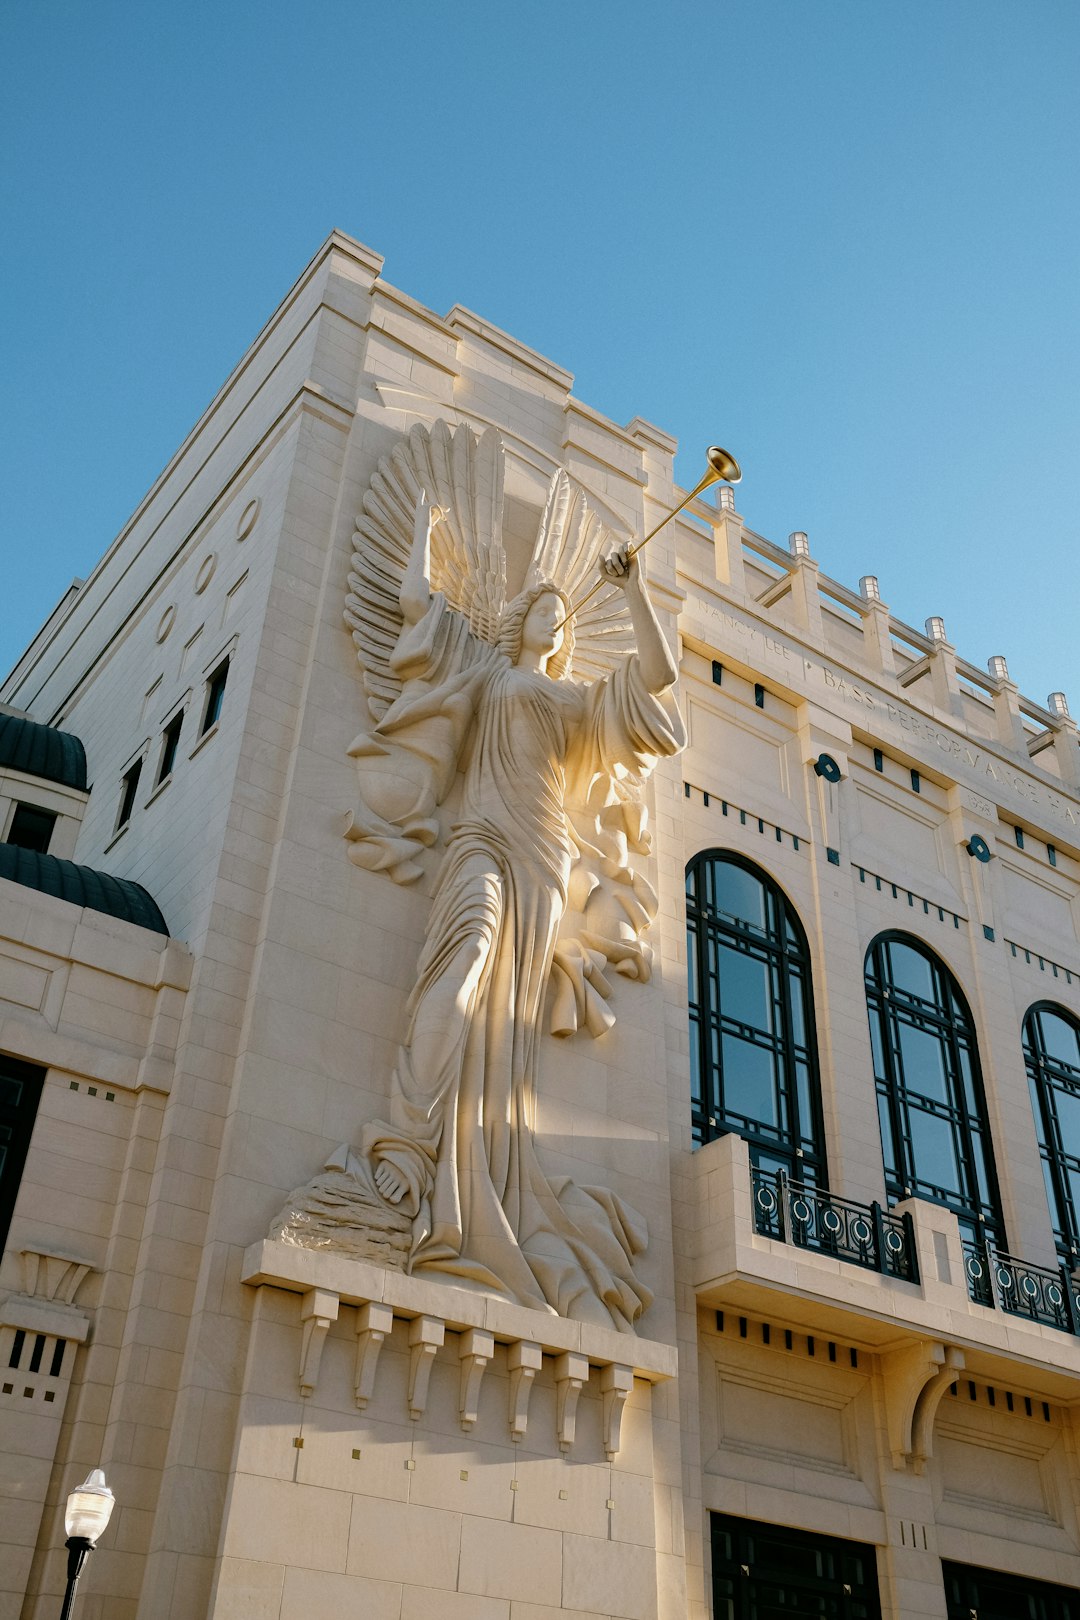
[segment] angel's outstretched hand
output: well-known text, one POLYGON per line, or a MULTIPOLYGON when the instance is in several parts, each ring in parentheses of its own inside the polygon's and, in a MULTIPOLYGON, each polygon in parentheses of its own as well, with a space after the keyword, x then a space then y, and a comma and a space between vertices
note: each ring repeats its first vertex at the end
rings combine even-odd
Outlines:
POLYGON ((639 566, 635 555, 631 555, 629 545, 625 545, 600 560, 600 575, 602 583, 613 585, 620 589, 626 590, 628 586, 639 584, 639 566))

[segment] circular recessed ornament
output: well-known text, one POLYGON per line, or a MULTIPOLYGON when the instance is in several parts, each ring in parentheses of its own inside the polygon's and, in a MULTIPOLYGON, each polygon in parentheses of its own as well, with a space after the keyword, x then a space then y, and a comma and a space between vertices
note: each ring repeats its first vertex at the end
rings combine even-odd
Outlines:
POLYGON ((996 1273, 997 1281, 1003 1292, 1010 1292, 1014 1286, 1014 1279, 1011 1272, 1003 1266, 998 1266, 996 1273))
POLYGON ((208 586, 214 574, 217 564, 217 554, 211 551, 200 564, 195 578, 195 594, 201 594, 208 586))
POLYGON ((890 1229, 885 1236, 885 1244, 887 1249, 893 1254, 898 1254, 905 1248, 905 1241, 902 1235, 894 1229, 890 1229))
POLYGON ((237 525, 236 534, 237 541, 243 541, 249 536, 254 527, 259 515, 261 504, 259 498, 254 498, 246 504, 241 514, 237 525))
POLYGON ((865 1245, 869 1243, 872 1236, 872 1231, 868 1222, 860 1215, 851 1225, 851 1235, 858 1244, 865 1245))
POLYGON ((165 641, 173 627, 176 617, 176 608, 174 604, 170 604, 164 610, 159 621, 156 632, 156 640, 159 644, 165 641))
POLYGON ((756 1195, 756 1200, 759 1207, 764 1211, 771 1213, 776 1207, 776 1201, 775 1196, 769 1187, 758 1187, 756 1195))
POLYGON ((984 1268, 981 1262, 978 1258, 971 1256, 966 1263, 966 1268, 969 1276, 973 1279, 977 1279, 982 1277, 984 1268))
POLYGON ((1022 1291, 1029 1300, 1034 1300, 1037 1296, 1039 1291, 1038 1286, 1034 1278, 1029 1275, 1025 1275, 1022 1279, 1021 1284, 1022 1291))
POLYGON ((827 1207, 822 1214, 822 1225, 829 1234, 835 1236, 842 1230, 842 1219, 834 1208, 827 1207))
POLYGON ((801 1223, 809 1225, 812 1218, 812 1212, 808 1203, 802 1198, 796 1198, 791 1206, 793 1216, 801 1223))
POLYGON ((1055 1283, 1051 1283, 1047 1289, 1047 1297, 1051 1305, 1055 1308, 1059 1308, 1064 1302, 1064 1296, 1059 1285, 1055 1283))
POLYGON ((823 751, 815 762, 813 767, 816 774, 822 777, 828 782, 832 784, 838 783, 841 779, 842 775, 841 767, 833 757, 823 751))
POLYGON ((988 863, 991 858, 991 851, 986 841, 979 835, 974 835, 967 843, 966 848, 970 856, 982 863, 988 863))

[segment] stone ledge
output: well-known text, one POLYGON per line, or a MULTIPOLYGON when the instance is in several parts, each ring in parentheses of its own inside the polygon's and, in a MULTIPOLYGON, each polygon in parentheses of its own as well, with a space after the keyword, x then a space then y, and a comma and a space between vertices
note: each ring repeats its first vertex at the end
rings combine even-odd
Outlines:
POLYGON ((677 1376, 678 1356, 675 1346, 547 1314, 447 1284, 412 1277, 331 1252, 306 1249, 282 1242, 262 1239, 245 1251, 241 1280, 252 1287, 273 1286, 304 1295, 314 1288, 352 1305, 382 1304, 404 1319, 436 1318, 454 1332, 485 1331, 502 1343, 529 1342, 539 1344, 545 1354, 558 1357, 569 1353, 586 1358, 591 1365, 603 1368, 619 1365, 631 1366, 635 1376, 654 1383, 677 1376))
POLYGON ((11 1293, 0 1304, 0 1325, 29 1333, 84 1343, 88 1338, 91 1324, 89 1318, 74 1306, 17 1293, 11 1293))

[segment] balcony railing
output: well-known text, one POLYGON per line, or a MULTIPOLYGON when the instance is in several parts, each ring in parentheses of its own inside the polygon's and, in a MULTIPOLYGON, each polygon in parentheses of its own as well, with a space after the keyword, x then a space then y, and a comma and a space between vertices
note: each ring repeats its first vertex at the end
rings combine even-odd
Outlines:
POLYGON ((770 1172, 751 1166, 755 1230, 762 1234, 892 1277, 917 1284, 919 1277, 914 1233, 910 1215, 885 1212, 879 1204, 861 1205, 818 1188, 791 1180, 784 1171, 770 1172))
POLYGON ((1054 1269, 1035 1266, 998 1251, 990 1244, 965 1241, 963 1245, 969 1297, 975 1302, 1000 1309, 1010 1314, 1055 1327, 1075 1335, 1080 1334, 1080 1287, 1064 1266, 1054 1269))

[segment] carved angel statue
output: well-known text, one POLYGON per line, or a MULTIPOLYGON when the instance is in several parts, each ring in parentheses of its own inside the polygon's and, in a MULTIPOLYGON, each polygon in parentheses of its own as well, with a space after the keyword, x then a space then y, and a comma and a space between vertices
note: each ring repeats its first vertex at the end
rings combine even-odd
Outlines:
POLYGON ((628 859, 643 846, 640 783, 658 757, 679 752, 686 740, 672 690, 678 672, 634 561, 563 471, 553 477, 523 588, 508 604, 502 539, 503 453, 499 434, 439 423, 413 431, 378 467, 359 523, 348 610, 375 725, 353 744, 364 805, 348 830, 352 859, 407 882, 418 874, 417 855, 440 836, 436 810, 463 771, 393 1080, 391 1120, 367 1126, 361 1145, 333 1162, 411 1223, 406 1264, 414 1274, 443 1274, 458 1283, 560 1315, 628 1329, 652 1297, 632 1269, 648 1238, 642 1219, 613 1193, 545 1174, 534 1138, 535 1093, 545 995, 558 957, 555 1027, 605 1029, 602 966, 646 978, 649 958, 638 937, 655 911, 655 897, 628 859), (608 586, 581 617, 566 621, 572 594, 595 580, 597 567, 608 586), (568 904, 579 938, 559 941, 568 904))

